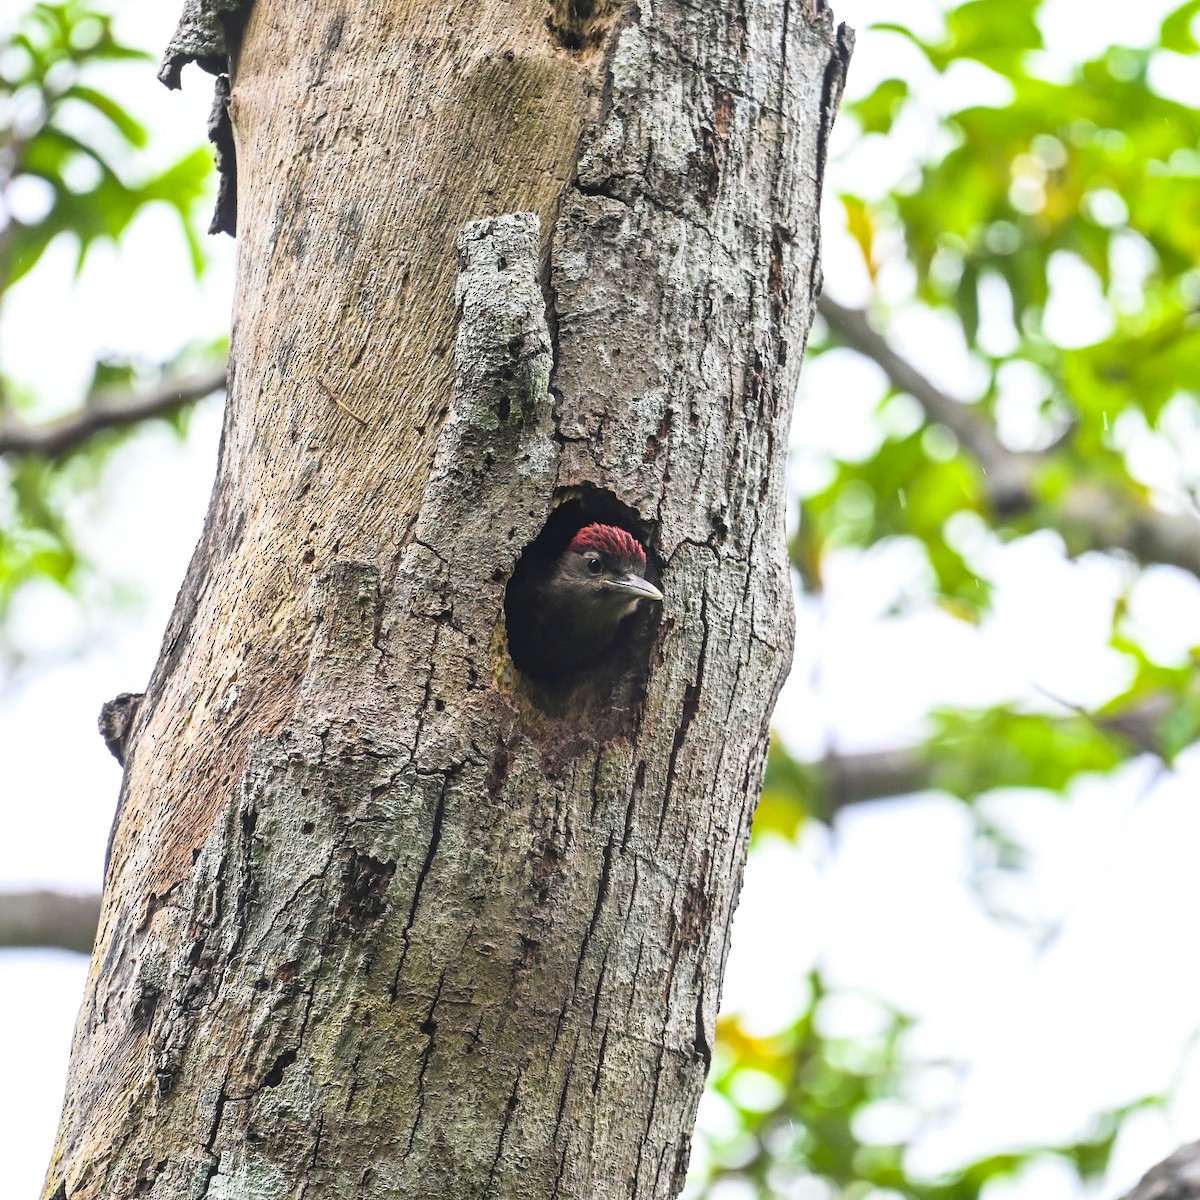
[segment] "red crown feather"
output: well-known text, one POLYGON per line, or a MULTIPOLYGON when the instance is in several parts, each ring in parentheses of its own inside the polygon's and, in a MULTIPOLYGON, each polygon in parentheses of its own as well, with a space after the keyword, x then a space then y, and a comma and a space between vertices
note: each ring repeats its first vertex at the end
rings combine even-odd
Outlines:
POLYGON ((593 523, 582 528, 573 538, 567 549, 580 553, 587 549, 593 549, 616 558, 632 561, 642 566, 647 562, 644 548, 633 535, 623 528, 605 524, 593 523))

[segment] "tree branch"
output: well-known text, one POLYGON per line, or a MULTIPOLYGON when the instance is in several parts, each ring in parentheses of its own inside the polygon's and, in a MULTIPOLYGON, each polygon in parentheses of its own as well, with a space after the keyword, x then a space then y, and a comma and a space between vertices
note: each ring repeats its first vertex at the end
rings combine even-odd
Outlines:
POLYGON ((1124 550, 1142 565, 1161 564, 1176 566, 1200 578, 1200 520, 1186 514, 1167 514, 1154 509, 1126 490, 1088 480, 1073 484, 1062 497, 1050 504, 1039 500, 1034 487, 1036 472, 1047 456, 1013 451, 1003 445, 990 422, 969 406, 946 394, 898 353, 870 325, 866 315, 822 296, 817 309, 840 341, 878 364, 895 388, 914 397, 930 421, 948 428, 984 471, 993 506, 1000 517, 1012 517, 1037 507, 1042 524, 1061 533, 1070 552, 1124 550))
POLYGON ((864 312, 847 308, 822 294, 817 308, 839 340, 879 365, 895 388, 912 396, 924 410, 928 419, 949 429, 984 470, 994 506, 1002 515, 1023 511, 1033 505, 1032 478, 1037 456, 1011 451, 1000 441, 991 424, 969 406, 943 392, 909 362, 891 349, 884 338, 872 328, 864 312))
POLYGON ((31 947, 59 948, 85 954, 90 953, 99 917, 100 899, 99 894, 87 896, 69 895, 42 890, 21 893, 15 892, 0 893, 0 948, 31 947))
POLYGON ((57 420, 36 426, 27 425, 8 414, 0 427, 0 454, 34 454, 50 459, 62 459, 100 432, 125 428, 151 418, 166 416, 225 387, 226 363, 222 362, 216 366, 190 375, 165 380, 155 388, 136 394, 125 390, 100 392, 88 406, 57 420))
POLYGON ((846 755, 830 754, 817 765, 816 777, 823 795, 819 811, 822 820, 832 821, 837 812, 850 805, 912 794, 933 787, 933 767, 927 755, 916 747, 863 752, 846 755))
MULTIPOLYGON (((924 746, 916 746, 855 753, 848 755, 831 754, 812 766, 815 796, 814 811, 824 821, 831 822, 839 810, 854 804, 896 797, 939 787, 940 768, 948 752, 924 746)), ((1095 714, 1054 696, 1049 697, 1106 735, 1118 738, 1128 746, 1131 754, 1147 754, 1163 758, 1162 730, 1174 706, 1172 695, 1165 691, 1152 694, 1140 702, 1115 713, 1095 714)), ((1007 786, 1011 780, 997 779, 989 781, 991 787, 1007 786)))

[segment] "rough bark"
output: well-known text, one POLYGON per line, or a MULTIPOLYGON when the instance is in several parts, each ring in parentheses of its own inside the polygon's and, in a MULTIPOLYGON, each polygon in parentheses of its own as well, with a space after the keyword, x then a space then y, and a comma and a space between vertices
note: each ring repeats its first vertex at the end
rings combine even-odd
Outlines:
POLYGON ((469 3, 447 6, 257 2, 232 60, 230 106, 238 159, 239 276, 222 458, 208 519, 132 733, 101 923, 46 1197, 672 1196, 683 1181, 772 703, 790 657, 792 614, 783 538, 784 460, 791 401, 816 292, 818 179, 850 45, 826 11, 775 0, 717 5, 469 3), (645 537, 667 600, 603 668, 554 691, 529 685, 507 661, 502 613, 505 582, 523 549, 548 525, 587 512, 621 522, 645 537))

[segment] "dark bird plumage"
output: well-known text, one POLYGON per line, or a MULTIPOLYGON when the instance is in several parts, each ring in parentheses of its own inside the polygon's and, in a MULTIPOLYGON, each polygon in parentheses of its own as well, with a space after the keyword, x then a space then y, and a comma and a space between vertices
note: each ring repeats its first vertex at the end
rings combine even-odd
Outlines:
POLYGON ((646 579, 646 552, 637 539, 623 528, 593 522, 577 532, 560 556, 521 565, 510 583, 505 605, 510 651, 516 665, 526 674, 536 678, 560 679, 597 662, 611 647, 622 623, 644 601, 662 601, 662 592, 646 579))

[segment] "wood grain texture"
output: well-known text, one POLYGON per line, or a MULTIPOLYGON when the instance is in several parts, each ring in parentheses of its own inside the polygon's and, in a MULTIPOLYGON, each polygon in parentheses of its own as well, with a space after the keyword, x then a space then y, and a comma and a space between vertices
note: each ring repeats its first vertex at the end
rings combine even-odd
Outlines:
POLYGON ((826 13, 791 4, 545 6, 488 2, 433 12, 411 3, 290 5, 258 0, 235 58, 230 105, 238 149, 240 258, 226 427, 213 503, 133 737, 101 925, 46 1197, 667 1197, 682 1185, 772 706, 790 657, 792 610, 783 539, 784 467, 792 395, 816 295, 819 175, 849 46, 826 13), (646 537, 667 601, 612 661, 574 686, 549 690, 525 682, 506 659, 502 604, 507 574, 558 504, 608 505, 646 537))

